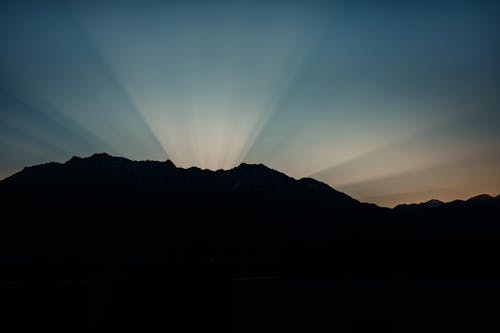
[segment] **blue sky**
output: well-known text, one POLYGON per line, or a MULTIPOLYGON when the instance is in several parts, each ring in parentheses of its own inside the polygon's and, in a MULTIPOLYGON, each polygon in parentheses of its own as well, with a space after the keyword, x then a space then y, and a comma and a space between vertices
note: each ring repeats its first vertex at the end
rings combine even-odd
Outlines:
POLYGON ((102 151, 135 159, 172 160, 178 167, 230 168, 242 162, 263 163, 298 178, 312 176, 359 199, 387 206, 433 198, 448 200, 484 193, 500 194, 500 6, 494 2, 396 1, 291 2, 277 1, 185 2, 141 1, 1 1, 0 12, 0 179, 29 165, 69 159, 73 155, 85 156, 102 151))

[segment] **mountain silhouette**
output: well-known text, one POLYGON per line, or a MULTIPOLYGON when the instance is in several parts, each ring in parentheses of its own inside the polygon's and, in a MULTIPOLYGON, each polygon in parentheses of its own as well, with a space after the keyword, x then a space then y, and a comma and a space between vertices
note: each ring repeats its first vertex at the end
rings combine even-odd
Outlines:
POLYGON ((456 200, 449 202, 444 202, 439 200, 433 199, 426 202, 415 204, 401 204, 396 206, 393 210, 406 211, 414 211, 430 209, 450 207, 461 208, 469 207, 469 208, 477 205, 482 204, 486 206, 497 205, 500 198, 500 196, 493 197, 493 196, 486 194, 480 194, 482 195, 477 195, 466 200, 456 200))
POLYGON ((429 200, 429 201, 417 204, 401 204, 396 206, 395 209, 398 210, 413 210, 429 208, 433 208, 438 207, 444 204, 444 202, 434 199, 429 200))
MULTIPOLYGON (((384 285, 406 281, 500 281, 500 275, 494 264, 500 252, 500 198, 483 195, 466 200, 446 203, 436 200, 389 209, 361 202, 311 178, 295 179, 261 164, 242 164, 232 169, 214 171, 195 168, 178 168, 170 161, 135 161, 102 153, 85 158, 74 157, 64 163, 49 163, 26 168, 0 182, 0 207, 2 214, 0 237, 0 274, 4 283, 0 285, 6 296, 1 301, 10 317, 18 323, 26 316, 34 320, 79 323, 84 327, 136 328, 165 326, 164 315, 182 325, 196 325, 188 319, 196 313, 208 324, 225 310, 213 303, 228 291, 221 281, 230 281, 243 292, 248 281, 283 279, 287 281, 333 281, 337 284, 358 281, 379 281, 384 285), (12 285, 26 286, 9 293, 12 285), (81 304, 90 304, 81 310, 81 304)), ((253 290, 247 297, 254 300, 240 308, 243 316, 267 305, 251 294, 275 292, 273 288, 253 290)), ((293 311, 291 304, 299 307, 320 301, 301 295, 295 303, 277 302, 283 313, 293 311)), ((394 312, 398 291, 388 291, 379 305, 394 312)), ((336 292, 332 299, 350 300, 351 295, 336 292)))
POLYGON ((298 199, 318 199, 331 200, 333 204, 352 206, 359 202, 323 183, 307 178, 296 180, 261 164, 257 165, 243 163, 233 169, 216 171, 204 170, 194 167, 186 169, 178 168, 170 161, 163 162, 147 161, 132 161, 124 158, 111 156, 105 153, 101 153, 85 158, 74 157, 65 163, 51 163, 25 168, 20 172, 0 182, 0 190, 7 191, 22 191, 24 197, 29 193, 36 193, 42 188, 46 191, 51 190, 53 194, 59 194, 67 192, 75 193, 79 191, 91 189, 102 191, 106 189, 112 191, 120 188, 120 194, 144 192, 145 187, 149 191, 154 191, 155 195, 185 195, 193 197, 206 194, 238 196, 263 196, 279 200, 298 199))
POLYGON ((368 239, 413 239, 421 237, 422 224, 431 224, 433 232, 425 236, 435 238, 492 236, 479 233, 478 229, 496 232, 497 225, 490 223, 490 217, 498 208, 500 199, 482 194, 465 201, 457 200, 449 203, 433 200, 420 204, 400 205, 391 210, 360 202, 312 178, 295 179, 261 164, 256 165, 243 163, 233 169, 212 171, 195 168, 178 168, 170 161, 136 161, 101 153, 86 158, 74 157, 64 163, 49 163, 26 168, 0 182, 0 198, 3 211, 17 220, 26 220, 31 230, 19 230, 25 233, 42 226, 34 220, 48 220, 38 235, 50 239, 53 235, 45 235, 48 227, 65 230, 84 226, 83 234, 94 227, 101 230, 87 236, 94 240, 107 233, 122 233, 127 237, 164 237, 166 241, 157 243, 187 246, 185 240, 200 240, 200 242, 224 244, 228 246, 257 242, 264 248, 277 240, 368 239))

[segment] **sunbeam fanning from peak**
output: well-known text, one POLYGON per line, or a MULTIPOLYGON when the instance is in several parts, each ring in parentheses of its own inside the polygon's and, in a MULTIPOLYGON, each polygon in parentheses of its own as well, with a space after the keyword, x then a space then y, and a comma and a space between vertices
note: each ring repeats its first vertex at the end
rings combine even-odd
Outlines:
POLYGON ((175 163, 186 167, 194 165, 210 169, 229 168, 241 162, 278 102, 322 31, 324 23, 310 11, 303 12, 298 8, 276 8, 274 14, 280 13, 278 20, 260 7, 243 9, 230 6, 207 12, 207 5, 198 4, 191 7, 163 5, 155 6, 136 4, 128 7, 117 13, 106 6, 88 6, 75 8, 93 45, 106 60, 113 72, 175 163), (130 48, 131 43, 137 47, 130 48))
POLYGON ((28 165, 52 161, 65 161, 73 155, 87 156, 100 151, 137 160, 172 160, 179 168, 195 166, 212 170, 232 168, 242 162, 262 163, 297 178, 311 176, 360 199, 390 206, 405 200, 470 196, 478 191, 500 192, 498 181, 500 136, 499 117, 500 37, 499 4, 487 1, 380 2, 376 5, 366 1, 254 1, 250 2, 214 1, 65 1, 1 1, 0 15, 0 177, 5 177, 28 165))

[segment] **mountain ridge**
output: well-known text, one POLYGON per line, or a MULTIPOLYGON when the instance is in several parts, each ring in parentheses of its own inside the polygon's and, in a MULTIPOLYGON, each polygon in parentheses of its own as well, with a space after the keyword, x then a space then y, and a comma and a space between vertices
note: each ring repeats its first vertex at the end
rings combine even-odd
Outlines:
POLYGON ((80 188, 92 186, 99 188, 105 185, 110 187, 115 186, 125 189, 134 190, 143 187, 157 191, 168 191, 179 193, 196 195, 196 193, 215 192, 249 194, 253 193, 270 196, 295 197, 305 199, 309 197, 334 199, 342 204, 355 205, 361 203, 347 195, 334 189, 328 185, 310 178, 296 179, 262 164, 251 164, 243 163, 231 169, 225 170, 215 170, 201 169, 196 167, 182 168, 176 167, 174 163, 169 160, 163 161, 136 161, 103 153, 97 153, 85 158, 74 156, 64 163, 53 162, 27 167, 15 174, 0 181, 0 188, 21 188, 25 191, 46 186, 50 186, 59 190, 70 188, 74 191, 80 188))
MULTIPOLYGON (((360 201, 336 190, 329 185, 313 178, 307 177, 296 179, 263 164, 251 164, 243 162, 237 166, 227 170, 221 169, 216 170, 204 169, 195 166, 187 168, 178 167, 170 160, 161 161, 147 160, 132 160, 124 157, 114 156, 103 152, 84 157, 74 156, 64 162, 51 162, 25 167, 20 171, 0 181, 0 185, 16 182, 26 183, 35 180, 37 176, 46 172, 52 173, 65 172, 70 168, 110 168, 116 170, 122 169, 137 170, 134 173, 156 170, 166 172, 176 173, 175 177, 186 177, 188 183, 192 185, 201 178, 205 178, 230 175, 234 177, 244 177, 248 183, 263 175, 271 177, 281 178, 281 181, 287 180, 303 187, 320 191, 334 193, 346 200, 352 200, 359 203, 360 201)), ((443 206, 496 200, 500 200, 500 195, 494 196, 487 194, 479 194, 465 200, 457 199, 449 202, 433 199, 419 203, 405 203, 395 206, 392 210, 417 210, 438 208, 443 206)), ((241 189, 241 178, 230 185, 232 192, 241 189)), ((368 205, 380 207, 372 203, 364 203, 368 205)), ((250 190, 247 185, 246 190, 250 190)))
POLYGON ((454 205, 458 205, 470 203, 477 203, 493 201, 500 200, 500 195, 494 196, 487 194, 479 194, 464 200, 460 199, 457 199, 450 201, 445 202, 440 200, 434 199, 419 203, 405 203, 396 205, 393 209, 396 210, 405 210, 426 209, 430 209, 437 208, 445 206, 454 205))
MULTIPOLYGON (((0 270, 3 264, 2 279, 46 278, 48 273, 57 281, 86 281, 103 276, 109 281, 124 281, 124 299, 128 297, 130 281, 137 283, 135 289, 139 294, 147 284, 161 289, 175 273, 184 282, 186 277, 216 277, 222 281, 263 276, 279 276, 285 279, 332 279, 340 281, 384 280, 448 279, 479 275, 483 279, 492 278, 491 269, 500 252, 500 225, 497 217, 500 212, 500 200, 482 196, 469 201, 445 203, 430 200, 420 209, 390 209, 360 202, 312 178, 295 179, 263 165, 242 164, 232 169, 215 171, 194 168, 182 169, 166 161, 133 161, 104 154, 98 154, 85 158, 75 157, 64 163, 51 163, 27 168, 0 183, 0 208, 2 215, 0 226, 0 270)), ((145 303, 139 298, 132 297, 133 303, 143 307, 145 303)), ((168 299, 170 292, 158 300, 168 299)), ((178 284, 168 283, 175 289, 178 284)))

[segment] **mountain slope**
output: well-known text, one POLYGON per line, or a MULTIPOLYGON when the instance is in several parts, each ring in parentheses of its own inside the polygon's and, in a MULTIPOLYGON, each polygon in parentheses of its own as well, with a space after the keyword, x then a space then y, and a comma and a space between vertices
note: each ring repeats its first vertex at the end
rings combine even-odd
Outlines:
POLYGON ((327 199, 336 204, 355 205, 359 202, 333 189, 327 185, 311 179, 296 180, 281 173, 261 165, 242 164, 230 170, 220 170, 216 171, 204 170, 194 167, 187 169, 176 168, 172 162, 138 161, 132 161, 124 158, 114 157, 103 153, 93 155, 87 158, 74 157, 65 163, 51 163, 25 168, 20 172, 0 182, 0 191, 23 192, 24 197, 30 193, 50 192, 53 194, 70 192, 72 193, 91 190, 102 191, 115 191, 120 188, 120 195, 124 191, 132 193, 150 191, 158 195, 181 195, 193 197, 202 197, 208 194, 227 196, 247 196, 272 198, 278 200, 300 199, 304 200, 319 199, 327 199))
MULTIPOLYGON (((10 309, 16 303, 14 323, 47 320, 52 324, 66 318, 70 325, 121 328, 165 327, 175 321, 183 325, 202 314, 208 317, 200 322, 205 326, 210 319, 227 312, 227 306, 214 307, 214 300, 229 301, 231 290, 248 308, 248 313, 269 303, 269 314, 283 308, 287 318, 295 308, 307 310, 316 304, 311 321, 317 320, 316 313, 323 311, 328 321, 352 300, 356 315, 360 304, 374 304, 365 311, 370 314, 381 307, 392 311, 404 304, 404 312, 419 313, 428 306, 429 297, 425 297, 425 306, 417 306, 404 290, 387 286, 417 286, 415 294, 420 295, 430 281, 500 281, 500 272, 495 268, 500 249, 500 199, 483 196, 449 203, 433 201, 405 208, 389 209, 361 203, 316 180, 307 178, 296 180, 262 165, 244 164, 226 171, 175 168, 172 162, 135 161, 103 154, 97 154, 87 158, 75 157, 64 163, 50 163, 28 168, 0 182, 0 289, 4 308, 10 309), (328 281, 346 295, 338 301, 338 292, 327 294, 331 287, 299 290, 310 281, 328 281), (278 302, 273 303, 269 295, 287 284, 278 302), (374 301, 366 286, 372 284, 380 296, 374 301), (240 295, 246 289, 256 301, 248 303, 240 295), (339 303, 336 310, 328 307, 332 300, 339 303)), ((428 294, 431 298, 437 290, 433 287, 428 294)), ((463 303, 478 305, 476 299, 463 303)))
MULTIPOLYGON (((313 179, 295 179, 262 165, 242 164, 230 170, 213 171, 196 168, 176 168, 172 162, 134 161, 105 154, 96 154, 86 158, 74 157, 64 163, 50 163, 27 168, 0 182, 0 208, 3 212, 5 221, 0 232, 0 245, 17 255, 36 253, 43 258, 58 258, 71 254, 90 262, 116 256, 127 262, 137 254, 162 261, 179 260, 208 260, 213 256, 225 261, 274 261, 279 254, 278 244, 295 239, 317 239, 339 237, 350 232, 349 220, 367 224, 370 219, 377 219, 379 214, 385 214, 387 210, 364 204, 313 179)), ((371 227, 365 232, 374 234, 371 227)), ((377 228, 385 230, 381 223, 377 228)))

